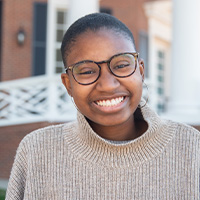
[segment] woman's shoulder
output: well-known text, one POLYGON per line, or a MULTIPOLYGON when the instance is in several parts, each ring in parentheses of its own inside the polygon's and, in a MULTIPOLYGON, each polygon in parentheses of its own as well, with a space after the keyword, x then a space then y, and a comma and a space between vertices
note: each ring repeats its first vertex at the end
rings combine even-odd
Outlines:
POLYGON ((53 125, 38 129, 31 132, 24 137, 20 143, 19 147, 21 146, 25 146, 29 148, 35 148, 38 146, 44 145, 43 146, 43 147, 56 144, 59 144, 59 142, 63 141, 65 137, 70 134, 76 129, 77 124, 74 120, 74 122, 62 123, 64 124, 53 125))
POLYGON ((175 135, 178 136, 180 135, 183 139, 185 136, 185 138, 189 137, 191 139, 196 139, 200 140, 200 132, 195 128, 190 125, 184 123, 172 121, 170 120, 166 120, 166 123, 168 127, 174 129, 175 135))

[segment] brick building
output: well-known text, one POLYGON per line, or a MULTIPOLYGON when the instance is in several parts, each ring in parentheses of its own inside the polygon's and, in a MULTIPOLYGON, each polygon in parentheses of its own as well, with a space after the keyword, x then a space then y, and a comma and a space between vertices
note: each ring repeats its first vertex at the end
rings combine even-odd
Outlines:
MULTIPOLYGON (((4 180, 8 179, 18 144, 24 136, 33 130, 52 124, 61 123, 75 119, 75 110, 64 88, 61 84, 60 75, 63 69, 59 48, 63 34, 69 25, 68 21, 72 12, 71 1, 63 0, 22 0, 18 1, 12 0, 0 0, 0 96, 0 179, 4 180)), ((115 16, 125 23, 131 30, 135 37, 136 47, 147 66, 146 75, 147 82, 150 86, 150 90, 152 97, 149 103, 161 114, 167 110, 167 99, 169 96, 169 81, 163 82, 164 77, 168 77, 170 72, 169 68, 171 44, 171 1, 135 0, 95 0, 97 4, 90 10, 110 13, 115 16), (156 74, 151 75, 148 69, 155 65, 160 66, 160 72, 156 74), (152 32, 152 26, 157 27, 163 27, 156 32, 152 32), (156 47, 156 55, 151 55, 152 47, 156 47), (159 78, 160 82, 154 82, 155 78, 159 78), (148 56, 155 57, 152 61, 148 56), (159 18, 164 13, 165 18, 159 18), (166 69, 164 72, 161 70, 166 69)), ((77 10, 84 9, 80 6, 75 6, 77 10)), ((193 125, 199 128, 200 122, 193 125)), ((74 5, 78 0, 73 0, 74 5)), ((89 7, 90 4, 85 3, 89 7)))

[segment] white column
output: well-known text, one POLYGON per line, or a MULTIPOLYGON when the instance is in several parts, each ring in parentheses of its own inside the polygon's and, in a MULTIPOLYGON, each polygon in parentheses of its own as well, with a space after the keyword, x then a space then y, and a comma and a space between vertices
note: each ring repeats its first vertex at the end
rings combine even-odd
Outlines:
POLYGON ((169 107, 169 114, 172 119, 191 124, 200 124, 200 21, 199 23, 200 15, 200 0, 173 0, 173 25, 172 48, 172 64, 171 75, 172 79, 171 84, 171 91, 169 107))
POLYGON ((47 37, 46 54, 46 75, 50 77, 54 75, 55 65, 55 30, 56 29, 55 25, 55 20, 56 16, 54 2, 56 0, 48 0, 47 15, 47 37))
POLYGON ((98 12, 99 10, 99 0, 70 0, 69 3, 68 21, 68 25, 72 24, 74 21, 83 16, 91 13, 98 12))

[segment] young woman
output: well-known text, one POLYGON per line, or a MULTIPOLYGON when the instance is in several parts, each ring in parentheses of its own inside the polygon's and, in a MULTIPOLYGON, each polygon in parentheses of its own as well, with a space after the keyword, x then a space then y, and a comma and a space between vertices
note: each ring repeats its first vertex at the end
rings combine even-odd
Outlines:
POLYGON ((60 125, 49 127, 32 132, 23 139, 18 148, 8 187, 6 199, 48 200, 79 199, 125 199, 153 199, 199 199, 199 169, 200 165, 199 152, 199 142, 200 136, 198 131, 189 126, 162 119, 147 106, 141 98, 144 78, 144 63, 139 59, 131 32, 122 22, 109 15, 97 13, 80 18, 68 29, 64 37, 61 48, 64 64, 66 68, 66 73, 62 75, 62 81, 77 107, 77 121, 60 125))

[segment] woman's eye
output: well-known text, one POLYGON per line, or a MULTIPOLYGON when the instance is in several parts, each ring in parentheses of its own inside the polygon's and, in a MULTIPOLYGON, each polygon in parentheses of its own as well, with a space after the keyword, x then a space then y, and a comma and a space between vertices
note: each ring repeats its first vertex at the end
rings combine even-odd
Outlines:
POLYGON ((121 69, 129 66, 131 64, 128 63, 126 64, 120 64, 115 66, 114 68, 117 69, 121 69))
POLYGON ((82 69, 77 70, 77 74, 80 75, 88 75, 96 73, 96 71, 97 70, 88 68, 86 69, 82 68, 82 69))
POLYGON ((92 74, 96 72, 93 71, 82 71, 84 72, 79 72, 80 76, 81 75, 87 74, 85 75, 89 74, 92 74))

